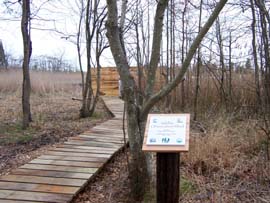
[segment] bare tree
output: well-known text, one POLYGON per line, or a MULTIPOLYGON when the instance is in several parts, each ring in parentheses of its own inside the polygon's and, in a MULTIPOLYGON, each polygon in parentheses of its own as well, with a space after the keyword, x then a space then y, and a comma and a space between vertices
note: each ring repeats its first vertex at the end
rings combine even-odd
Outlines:
POLYGON ((163 87, 158 92, 154 93, 154 85, 156 81, 156 71, 159 63, 163 24, 164 14, 169 0, 160 0, 157 4, 154 22, 154 26, 152 48, 151 56, 147 74, 146 86, 144 102, 142 106, 137 106, 135 90, 136 89, 134 80, 130 73, 128 61, 122 45, 124 42, 121 37, 121 29, 119 28, 117 2, 116 0, 107 0, 108 11, 107 30, 107 35, 112 53, 121 79, 123 83, 124 98, 127 108, 128 135, 129 137, 131 155, 130 162, 130 171, 132 194, 133 198, 138 201, 142 200, 143 195, 145 191, 148 177, 147 171, 146 160, 144 153, 141 150, 143 139, 142 131, 144 131, 146 118, 153 106, 159 101, 166 96, 182 81, 196 50, 204 37, 218 16, 218 15, 228 0, 222 0, 219 2, 206 23, 201 30, 191 45, 180 71, 172 81, 163 87))
POLYGON ((31 26, 30 21, 31 23, 31 16, 30 18, 31 13, 30 4, 30 0, 23 0, 22 3, 22 14, 21 25, 21 29, 23 40, 24 53, 23 60, 23 67, 22 65, 23 73, 23 83, 22 98, 23 118, 23 128, 25 129, 29 127, 30 120, 31 122, 32 120, 31 116, 30 101, 30 94, 31 90, 30 77, 29 69, 30 59, 32 52, 31 31, 31 26))
MULTIPOLYGON (((195 89, 194 106, 194 115, 193 119, 196 120, 197 120, 197 114, 198 100, 200 84, 199 85, 200 79, 200 67, 202 63, 201 62, 201 54, 200 45, 198 48, 197 58, 196 73, 196 84, 195 89)), ((201 28, 202 14, 202 12, 203 0, 201 0, 200 3, 199 21, 198 31, 200 32, 201 28)))
POLYGON ((3 45, 2 40, 0 40, 0 69, 1 67, 7 69, 7 67, 8 65, 6 56, 3 45))
MULTIPOLYGON (((92 65, 92 58, 91 46, 93 45, 94 41, 95 34, 100 34, 98 33, 102 30, 101 25, 103 25, 103 22, 106 16, 106 8, 104 7, 100 7, 102 1, 98 0, 88 0, 86 5, 86 9, 85 14, 86 15, 85 22, 86 47, 87 59, 87 71, 84 84, 83 84, 82 106, 80 110, 80 116, 83 118, 92 116, 94 112, 99 92, 100 91, 96 91, 96 94, 94 94, 91 77, 92 73, 91 70, 93 66, 92 65), (97 28, 99 28, 98 32, 96 33, 97 28)), ((96 53, 99 55, 98 58, 100 58, 100 54, 101 53, 96 53)), ((100 68, 100 64, 98 64, 98 68, 100 68)), ((99 70, 97 72, 99 75, 99 70)), ((98 43, 100 42, 96 42, 94 43, 98 43)), ((99 79, 97 82, 99 83, 99 79)), ((99 86, 98 83, 97 86, 99 86)), ((98 39, 100 38, 95 38, 98 39)), ((83 73, 82 76, 83 78, 83 73)))
POLYGON ((255 9, 254 0, 250 0, 250 4, 252 12, 252 22, 251 26, 252 32, 252 43, 253 57, 255 69, 255 79, 256 91, 257 107, 257 111, 259 107, 260 109, 261 103, 261 94, 260 89, 259 72, 258 58, 257 54, 256 37, 256 16, 255 9))
POLYGON ((261 43, 262 53, 261 60, 263 60, 262 65, 262 73, 263 77, 264 99, 265 111, 266 109, 268 113, 269 112, 270 100, 270 56, 269 47, 270 49, 269 42, 270 34, 269 30, 270 26, 270 17, 265 6, 265 1, 260 1, 256 0, 255 3, 259 10, 260 25, 261 33, 261 43))

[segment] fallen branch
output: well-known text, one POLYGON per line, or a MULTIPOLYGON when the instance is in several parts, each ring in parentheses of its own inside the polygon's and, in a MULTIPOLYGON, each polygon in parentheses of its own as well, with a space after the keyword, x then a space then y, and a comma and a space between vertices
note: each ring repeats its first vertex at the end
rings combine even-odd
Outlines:
POLYGON ((72 100, 77 101, 82 101, 82 99, 74 98, 72 98, 72 100))

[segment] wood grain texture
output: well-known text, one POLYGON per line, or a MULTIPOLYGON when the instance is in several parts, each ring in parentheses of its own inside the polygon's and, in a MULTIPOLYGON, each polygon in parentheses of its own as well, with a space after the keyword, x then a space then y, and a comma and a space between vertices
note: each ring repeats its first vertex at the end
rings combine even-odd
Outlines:
POLYGON ((0 177, 0 181, 14 182, 27 183, 37 183, 54 185, 73 186, 80 186, 84 184, 85 182, 85 180, 79 179, 58 178, 46 177, 33 176, 15 175, 6 175, 8 176, 4 176, 0 177))
POLYGON ((94 162, 103 163, 107 161, 107 158, 97 157, 88 157, 72 156, 61 156, 47 155, 43 155, 39 157, 39 159, 50 160, 63 160, 67 161, 84 162, 94 162))
POLYGON ((45 165, 35 164, 26 164, 22 166, 19 168, 26 169, 44 170, 46 170, 61 171, 66 172, 83 173, 92 174, 96 172, 98 168, 84 168, 80 167, 62 166, 45 165))
MULTIPOLYGON (((43 192, 53 193, 64 194, 75 194, 79 189, 79 187, 63 186, 56 185, 42 184, 29 183, 11 182, 6 182, 0 181, 0 190, 9 190, 24 191, 43 192)), ((0 201, 1 203, 1 199, 0 201)))
POLYGON ((72 195, 66 194, 55 194, 49 193, 33 192, 23 191, 5 190, 0 190, 0 199, 13 200, 22 200, 37 201, 55 203, 64 203, 69 201, 72 197, 72 195))
POLYGON ((0 197, 0 202, 3 203, 40 203, 42 202, 31 201, 27 201, 13 200, 1 199, 0 197))
POLYGON ((88 168, 90 167, 94 167, 98 168, 98 167, 102 166, 103 163, 91 162, 85 162, 73 161, 57 160, 49 160, 39 159, 35 159, 28 163, 34 164, 38 164, 51 165, 63 166, 67 166, 84 167, 88 168))
POLYGON ((17 175, 24 175, 29 176, 29 175, 45 177, 49 177, 64 178, 81 179, 87 180, 88 179, 92 176, 92 174, 84 173, 73 172, 61 171, 40 170, 30 169, 23 169, 19 168, 12 172, 12 174, 17 175))
POLYGON ((59 151, 49 151, 45 154, 48 155, 54 155, 59 156, 57 155, 63 156, 67 156, 67 157, 71 156, 80 157, 98 157, 107 158, 111 157, 111 156, 110 152, 109 154, 105 154, 91 153, 79 152, 73 153, 75 152, 59 151))

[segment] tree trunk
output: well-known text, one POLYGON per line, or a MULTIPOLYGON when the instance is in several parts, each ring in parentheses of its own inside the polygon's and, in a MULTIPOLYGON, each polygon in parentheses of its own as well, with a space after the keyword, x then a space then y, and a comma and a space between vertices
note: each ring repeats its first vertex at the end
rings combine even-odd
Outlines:
POLYGON ((146 160, 145 156, 141 149, 143 140, 143 132, 141 132, 140 123, 138 118, 139 116, 139 109, 136 105, 135 83, 131 74, 129 70, 129 66, 126 57, 125 52, 122 45, 120 34, 120 28, 118 27, 117 16, 117 7, 116 0, 107 0, 108 10, 108 19, 106 24, 107 30, 107 36, 109 40, 111 50, 118 69, 119 74, 122 82, 123 88, 123 96, 126 104, 127 112, 128 136, 129 136, 130 152, 131 152, 130 159, 129 173, 130 176, 131 194, 134 201, 142 201, 144 194, 146 190, 148 179, 146 160))
POLYGON ((22 5, 22 14, 21 25, 21 29, 23 40, 24 53, 22 70, 23 68, 23 78, 22 99, 23 119, 23 129, 25 129, 29 127, 29 123, 33 120, 31 118, 30 99, 30 95, 31 89, 30 78, 29 67, 30 59, 32 51, 32 45, 30 31, 31 31, 30 24, 30 0, 23 0, 22 5))
MULTIPOLYGON (((182 13, 182 38, 181 55, 181 59, 182 67, 185 59, 185 47, 186 49, 187 47, 187 42, 186 43, 186 48, 185 46, 185 41, 187 41, 186 33, 187 35, 187 29, 185 29, 185 20, 186 16, 185 18, 187 7, 187 3, 186 1, 185 1, 184 5, 185 3, 184 9, 182 13)), ((184 79, 181 83, 181 110, 184 111, 185 105, 185 99, 186 101, 185 94, 185 82, 184 79)))
POLYGON ((228 0, 221 0, 217 5, 212 14, 192 44, 185 60, 184 61, 182 68, 175 78, 158 92, 153 95, 153 89, 155 82, 155 75, 159 61, 163 24, 164 13, 167 6, 168 0, 160 0, 157 5, 154 26, 152 52, 148 74, 146 92, 146 97, 142 107, 138 106, 136 100, 135 88, 135 83, 129 69, 128 62, 122 44, 124 43, 121 39, 121 33, 118 23, 117 0, 107 0, 108 16, 106 25, 107 31, 107 35, 114 60, 117 66, 118 72, 123 84, 123 89, 125 104, 126 102, 127 111, 128 133, 131 153, 130 166, 130 179, 132 195, 135 201, 141 201, 145 192, 148 179, 145 155, 142 152, 141 148, 142 148, 144 124, 148 114, 153 106, 159 101, 170 93, 182 80, 187 70, 197 48, 228 0))
POLYGON ((226 69, 224 60, 223 43, 223 39, 222 37, 219 19, 217 19, 216 24, 216 35, 218 44, 219 52, 219 56, 221 68, 220 88, 220 96, 221 104, 225 105, 226 109, 227 107, 227 98, 225 85, 226 75, 226 69))
POLYGON ((256 101, 257 106, 256 108, 258 111, 260 107, 261 109, 261 94, 260 89, 259 72, 259 68, 257 55, 256 38, 256 16, 255 9, 254 0, 250 0, 252 13, 252 22, 251 26, 252 32, 252 39, 253 57, 255 69, 255 77, 256 93, 256 97, 257 103, 256 101))
POLYGON ((255 1, 255 2, 259 8, 260 14, 260 19, 262 34, 261 39, 262 37, 262 47, 263 45, 265 68, 263 73, 264 79, 263 83, 264 89, 264 95, 265 111, 268 113, 270 113, 269 106, 270 108, 270 60, 269 43, 269 39, 267 27, 268 26, 266 19, 268 19, 267 16, 267 12, 265 12, 265 4, 264 6, 263 2, 255 1))
MULTIPOLYGON (((201 58, 200 47, 199 45, 198 50, 197 62, 196 69, 196 83, 195 90, 194 107, 194 115, 193 120, 197 120, 197 112, 198 100, 200 84, 199 85, 200 79, 200 74, 201 58)), ((202 12, 202 8, 203 0, 200 1, 200 5, 199 22, 199 26, 198 30, 200 33, 201 27, 202 12)))
POLYGON ((8 65, 7 61, 3 45, 2 40, 0 40, 0 68, 5 68, 6 70, 8 65))
POLYGON ((98 9, 99 1, 97 0, 87 0, 86 11, 85 30, 86 38, 86 42, 87 64, 87 70, 85 82, 83 89, 82 106, 80 110, 80 116, 83 118, 87 117, 91 117, 93 115, 97 100, 96 96, 93 91, 92 85, 91 70, 91 58, 92 60, 91 49, 92 41, 97 27, 97 23, 100 17, 99 15, 98 17, 98 9))

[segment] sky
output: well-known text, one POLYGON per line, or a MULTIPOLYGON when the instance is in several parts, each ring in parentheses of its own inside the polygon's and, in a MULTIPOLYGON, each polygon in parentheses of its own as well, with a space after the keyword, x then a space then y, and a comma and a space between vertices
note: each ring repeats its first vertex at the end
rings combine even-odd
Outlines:
MULTIPOLYGON (((76 45, 70 41, 75 39, 66 40, 65 36, 74 35, 76 31, 78 17, 76 15, 75 11, 71 10, 73 1, 65 0, 65 4, 61 3, 57 0, 53 0, 54 3, 43 3, 48 0, 35 0, 35 3, 38 3, 33 10, 37 9, 42 5, 41 9, 39 10, 38 15, 39 20, 32 20, 32 28, 31 32, 32 44, 32 58, 43 55, 59 57, 61 56, 70 63, 78 67, 78 61, 76 45), (59 33, 54 30, 56 30, 63 33, 59 33)), ((0 6, 0 39, 2 40, 6 54, 11 54, 16 59, 22 58, 23 53, 23 46, 20 21, 20 5, 12 5, 13 13, 11 14, 7 12, 7 8, 3 6, 0 6)), ((101 65, 106 66, 114 66, 114 62, 110 53, 110 49, 106 50, 103 58, 101 61, 101 65)), ((85 60, 83 60, 84 68, 86 64, 85 60)))
MULTIPOLYGON (((35 15, 36 19, 32 20, 32 28, 31 35, 32 39, 33 53, 32 57, 34 58, 41 55, 60 57, 61 56, 70 63, 78 67, 78 60, 76 48, 76 45, 70 41, 76 39, 71 37, 67 40, 62 37, 68 36, 72 36, 76 33, 78 22, 78 6, 75 4, 76 0, 67 0, 63 1, 55 0, 47 1, 49 0, 34 0, 36 6, 32 7, 34 14, 38 9, 37 15, 35 15), (54 31, 56 30, 62 32, 62 35, 54 31)), ((0 38, 2 41, 6 52, 16 58, 21 58, 23 53, 23 48, 22 37, 20 27, 20 17, 21 11, 20 5, 16 4, 9 8, 13 10, 11 14, 6 7, 0 5, 0 38)), ((107 49, 103 55, 101 62, 101 66, 114 66, 114 62, 109 49, 107 49)), ((230 13, 226 12, 223 16, 225 18, 234 18, 236 17, 240 19, 240 16, 237 16, 239 11, 230 11, 230 13)), ((196 15, 190 17, 189 21, 190 24, 198 19, 196 15)), ((234 46, 250 46, 243 43, 249 44, 248 42, 242 41, 234 46)), ((83 61, 83 66, 86 67, 86 61, 84 56, 83 61)), ((248 52, 245 48, 243 52, 248 52)), ((207 15, 207 12, 203 12, 207 15)), ((245 14, 243 17, 246 18, 245 14)), ((151 13, 152 17, 153 13, 151 13)))

